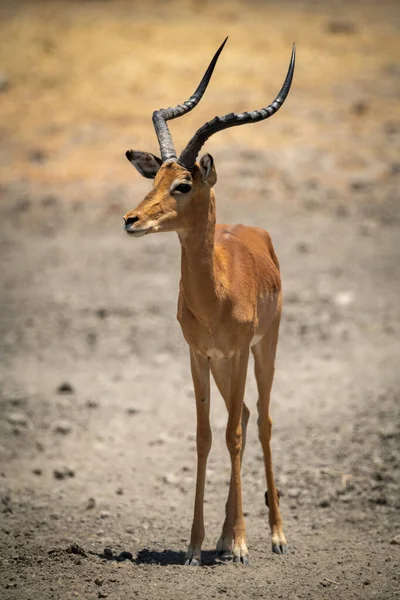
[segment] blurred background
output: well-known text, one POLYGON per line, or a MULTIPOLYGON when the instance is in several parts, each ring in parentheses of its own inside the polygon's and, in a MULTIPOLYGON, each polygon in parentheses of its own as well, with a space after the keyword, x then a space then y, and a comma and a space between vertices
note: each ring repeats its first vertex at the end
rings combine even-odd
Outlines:
POLYGON ((147 598, 167 598, 217 596, 258 598, 268 593, 290 598, 389 598, 399 591, 399 394, 400 158, 400 5, 396 0, 370 1, 150 1, 107 0, 65 1, 0 1, 0 244, 1 266, 0 351, 0 522, 1 598, 125 596, 128 592, 147 598), (246 396, 252 415, 243 473, 244 501, 253 570, 244 571, 216 564, 212 549, 221 533, 230 462, 224 440, 226 417, 222 400, 213 387, 213 449, 209 460, 206 513, 205 570, 178 570, 189 538, 195 475, 195 415, 187 348, 175 319, 180 267, 180 245, 173 234, 131 240, 122 230, 122 216, 142 199, 150 188, 123 156, 129 147, 159 153, 151 119, 153 110, 183 102, 192 94, 217 47, 230 35, 203 100, 193 112, 169 125, 179 151, 199 127, 216 115, 261 108, 273 100, 285 77, 293 41, 298 45, 293 87, 283 109, 269 121, 216 133, 203 149, 214 156, 218 175, 217 204, 219 222, 238 222, 268 228, 282 265, 284 308, 272 404, 275 469, 291 552, 284 560, 270 554, 261 453, 256 434, 255 383, 250 369, 246 396), (103 548, 130 552, 133 560, 104 560, 103 548))

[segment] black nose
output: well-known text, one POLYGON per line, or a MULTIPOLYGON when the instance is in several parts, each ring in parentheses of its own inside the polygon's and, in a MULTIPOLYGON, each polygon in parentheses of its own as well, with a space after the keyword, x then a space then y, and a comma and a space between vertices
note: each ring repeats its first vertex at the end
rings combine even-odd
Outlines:
POLYGON ((139 220, 139 218, 135 216, 136 217, 128 217, 127 219, 123 219, 125 220, 125 226, 128 227, 133 224, 139 220))

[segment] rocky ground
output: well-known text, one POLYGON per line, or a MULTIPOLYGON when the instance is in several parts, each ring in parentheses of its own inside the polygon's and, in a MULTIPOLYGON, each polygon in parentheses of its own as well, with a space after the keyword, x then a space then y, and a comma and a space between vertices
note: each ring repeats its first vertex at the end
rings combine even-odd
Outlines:
POLYGON ((138 4, 97 0, 78 3, 0 2, 0 226, 1 284, 0 345, 0 598, 6 600, 93 598, 297 598, 390 599, 400 597, 399 354, 400 232, 399 7, 396 2, 315 3, 310 2, 213 4, 188 2, 138 4), (272 403, 275 470, 290 551, 284 558, 270 553, 262 458, 256 433, 255 382, 250 371, 245 398, 252 412, 243 472, 244 499, 251 567, 219 563, 213 551, 222 526, 229 476, 229 459, 224 440, 225 406, 214 387, 212 398, 213 445, 207 475, 204 567, 181 567, 190 534, 195 468, 195 413, 186 346, 175 319, 180 257, 177 236, 168 234, 132 240, 122 232, 122 214, 134 207, 150 187, 123 158, 130 146, 157 152, 150 116, 153 109, 181 101, 192 92, 203 67, 227 32, 231 36, 206 96, 197 110, 172 126, 178 146, 185 143, 196 127, 214 115, 253 108, 271 100, 286 70, 292 40, 298 41, 298 63, 294 88, 284 109, 270 122, 220 133, 206 147, 215 157, 219 180, 216 186, 219 221, 255 224, 269 229, 281 262, 284 291, 284 310, 272 403), (195 44, 191 43, 201 27, 208 34, 195 44))

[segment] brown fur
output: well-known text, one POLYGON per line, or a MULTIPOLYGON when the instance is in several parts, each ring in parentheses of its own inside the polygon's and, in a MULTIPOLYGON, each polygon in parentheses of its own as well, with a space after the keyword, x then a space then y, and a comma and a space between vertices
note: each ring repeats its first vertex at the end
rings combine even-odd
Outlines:
POLYGON ((269 415, 269 403, 281 309, 281 285, 278 261, 269 234, 261 229, 239 225, 215 225, 215 195, 212 187, 217 180, 212 158, 207 155, 196 164, 192 174, 176 163, 163 163, 155 178, 153 189, 137 207, 124 216, 136 220, 128 229, 132 233, 136 229, 150 233, 157 231, 177 231, 182 246, 181 277, 177 316, 184 336, 190 347, 191 368, 195 392, 197 413, 197 440, 198 460, 195 505, 190 546, 186 555, 186 564, 200 564, 202 543, 204 538, 203 507, 206 464, 211 444, 211 432, 209 420, 210 398, 210 369, 228 409, 226 440, 232 463, 231 483, 226 509, 226 519, 216 548, 222 553, 233 553, 234 560, 248 564, 245 527, 243 516, 240 471, 249 412, 243 401, 249 351, 253 351, 258 389, 259 435, 264 454, 269 503, 269 511, 273 551, 283 553, 286 548, 274 479, 270 448, 271 422, 269 415), (193 186, 191 192, 178 197, 169 191, 175 179, 189 181, 193 186))

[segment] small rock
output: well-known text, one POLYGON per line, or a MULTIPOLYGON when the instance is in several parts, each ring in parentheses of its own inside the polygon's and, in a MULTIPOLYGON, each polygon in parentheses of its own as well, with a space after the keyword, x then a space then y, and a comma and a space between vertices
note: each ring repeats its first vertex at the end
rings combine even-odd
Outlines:
POLYGON ((336 216, 341 219, 347 218, 349 215, 349 211, 347 207, 343 205, 338 205, 336 209, 336 216))
POLYGON ((319 502, 318 506, 322 508, 326 508, 330 506, 331 503, 329 499, 323 499, 319 502))
POLYGON ((301 490, 298 488, 289 488, 287 491, 287 496, 290 498, 298 498, 301 494, 301 490))
MULTIPOLYGON (((166 434, 160 434, 158 437, 153 440, 149 441, 149 445, 152 446, 162 445, 166 443, 169 439, 168 435, 166 434)), ((188 438, 189 439, 190 439, 189 435, 188 438)), ((192 438, 195 439, 195 437, 192 438)))
POLYGON ((334 300, 335 304, 339 305, 340 306, 347 306, 351 305, 354 301, 355 300, 355 296, 354 292, 350 291, 340 291, 335 295, 334 300))
POLYGON ((42 205, 46 207, 55 206, 58 202, 58 200, 56 196, 49 194, 50 195, 45 195, 42 199, 42 205))
POLYGON ((307 243, 301 242, 299 243, 298 243, 296 247, 297 251, 301 254, 308 254, 310 251, 309 245, 307 243))
POLYGON ((326 25, 326 32, 333 34, 338 34, 351 35, 356 33, 356 28, 353 22, 342 20, 329 20, 326 25))
POLYGON ((102 586, 102 585, 104 581, 104 580, 100 578, 96 578, 94 581, 94 583, 98 586, 102 586))
POLYGON ((10 87, 10 82, 8 78, 4 73, 0 73, 0 93, 2 92, 6 92, 10 87))
MULTIPOLYGON (((371 182, 365 179, 365 180, 361 179, 357 179, 352 181, 349 183, 350 190, 356 192, 360 192, 367 191, 369 187, 370 189, 371 183, 371 182)), ((349 216, 349 213, 347 209, 347 214, 343 216, 349 216)))
POLYGON ((105 319, 108 315, 108 311, 106 309, 102 308, 101 308, 96 311, 96 313, 97 317, 101 319, 105 319))
POLYGON ((33 149, 29 154, 29 160, 32 162, 36 163, 40 163, 44 162, 47 158, 47 154, 46 153, 43 149, 37 148, 38 149, 33 149))
POLYGON ((112 549, 107 547, 103 551, 103 555, 108 558, 112 558, 113 556, 113 554, 112 549))
POLYGON ((95 499, 91 497, 90 499, 89 497, 86 507, 87 510, 91 510, 95 508, 96 504, 96 503, 95 499))
POLYGON ((58 469, 54 469, 53 474, 54 478, 58 480, 63 480, 67 478, 72 478, 75 476, 75 472, 71 469, 67 467, 63 467, 65 468, 58 469))
POLYGON ((38 476, 41 476, 42 474, 42 469, 40 468, 34 468, 32 472, 34 472, 32 473, 38 476))
POLYGON ((140 413, 140 411, 137 407, 133 406, 131 406, 126 409, 126 413, 129 415, 136 415, 136 414, 140 413))
POLYGON ((104 591, 100 590, 98 592, 98 598, 107 598, 108 594, 104 591))
POLYGON ((62 394, 70 394, 74 393, 74 389, 72 385, 68 382, 67 381, 62 383, 61 383, 57 389, 57 393, 62 394))
POLYGON ((86 552, 83 547, 78 544, 74 543, 68 547, 66 551, 73 554, 86 557, 87 556, 86 552))
POLYGON ((395 162, 390 165, 390 174, 392 175, 396 175, 400 174, 400 162, 395 162))
POLYGON ((135 529, 131 526, 129 526, 125 528, 125 532, 129 534, 133 534, 135 533, 135 529))
POLYGON ((95 332, 89 332, 87 335, 87 342, 89 346, 93 347, 96 345, 97 341, 97 333, 95 332))
POLYGON ((14 426, 24 427, 28 427, 29 422, 25 414, 21 412, 13 412, 15 413, 10 413, 7 417, 7 419, 8 423, 14 426))
POLYGON ((175 475, 171 473, 166 473, 162 478, 164 483, 168 484, 173 485, 177 483, 177 479, 175 475))
POLYGON ((400 124, 399 124, 395 122, 386 122, 384 125, 384 132, 388 135, 392 135, 397 134, 400 130, 400 124))
POLYGON ((100 518, 105 519, 110 517, 110 512, 106 510, 104 510, 100 512, 100 518))
POLYGON ((13 513, 13 510, 11 504, 11 497, 9 493, 6 493, 5 495, 0 498, 0 502, 1 510, 2 513, 13 513))
POLYGON ((59 421, 55 424, 54 428, 54 432, 58 434, 64 435, 68 435, 72 431, 72 427, 71 424, 66 421, 59 421))
POLYGON ((400 534, 399 534, 395 536, 390 540, 390 544, 393 545, 400 545, 400 534))
POLYGON ((98 408, 99 404, 96 400, 91 400, 93 399, 89 400, 86 403, 87 408, 92 409, 98 408))
POLYGON ((117 488, 116 493, 118 495, 123 495, 124 493, 124 491, 122 487, 118 487, 120 488, 117 488))
POLYGON ((355 103, 354 103, 351 108, 351 112, 357 116, 362 116, 367 112, 369 108, 368 104, 364 101, 359 101, 355 103))

